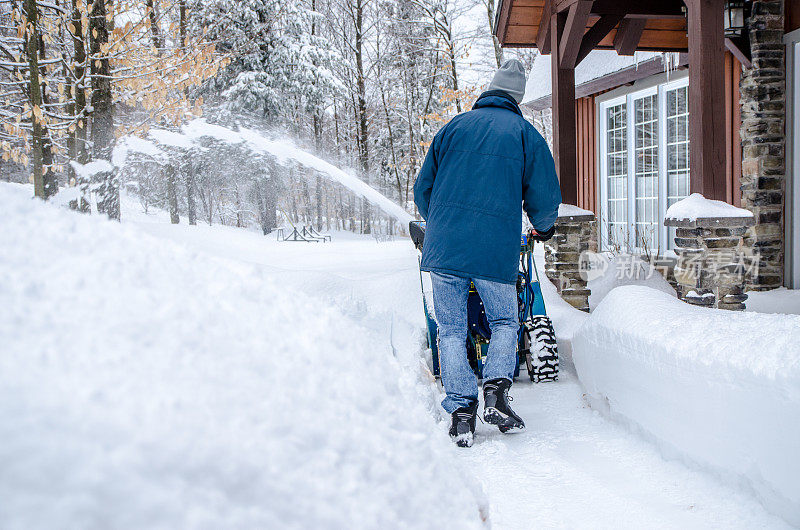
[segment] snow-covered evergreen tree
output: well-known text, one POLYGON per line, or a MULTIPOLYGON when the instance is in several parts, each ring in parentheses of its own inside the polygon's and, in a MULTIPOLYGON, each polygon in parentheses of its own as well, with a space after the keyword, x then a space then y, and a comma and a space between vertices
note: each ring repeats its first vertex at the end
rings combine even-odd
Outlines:
POLYGON ((311 33, 311 27, 321 23, 321 15, 302 3, 268 0, 196 0, 192 5, 193 29, 208 28, 207 37, 217 42, 218 48, 231 56, 233 60, 224 73, 213 80, 206 89, 211 101, 223 104, 226 109, 238 113, 257 113, 270 121, 285 124, 296 124, 298 117, 316 114, 328 106, 339 85, 329 66, 336 58, 324 36, 311 33))

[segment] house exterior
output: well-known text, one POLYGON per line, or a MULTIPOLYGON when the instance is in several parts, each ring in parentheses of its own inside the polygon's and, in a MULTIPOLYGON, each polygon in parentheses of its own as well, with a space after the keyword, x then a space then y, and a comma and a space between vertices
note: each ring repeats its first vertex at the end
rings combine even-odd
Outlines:
MULTIPOLYGON (((638 44, 621 50, 622 22, 590 50, 584 49, 593 29, 609 14, 600 11, 602 2, 585 2, 589 18, 583 31, 582 57, 574 68, 574 136, 553 148, 565 152, 564 144, 574 140, 574 190, 572 194, 574 204, 596 214, 598 246, 603 250, 621 249, 669 256, 675 248, 675 229, 664 224, 666 209, 692 192, 712 189, 706 182, 704 190, 692 174, 691 153, 697 156, 697 143, 705 143, 699 156, 720 153, 715 163, 693 168, 707 175, 713 165, 717 171, 712 198, 752 211, 756 220, 743 239, 761 256, 757 274, 748 280, 748 289, 767 289, 783 285, 800 289, 800 0, 747 1, 746 38, 739 42, 725 41, 720 82, 705 88, 704 98, 717 109, 711 117, 704 116, 704 127, 713 119, 712 129, 691 126, 691 80, 705 77, 691 77, 693 55, 688 52, 687 21, 676 16, 657 22, 648 15, 634 14, 632 20, 646 20, 638 34, 638 44), (715 146, 707 137, 723 132, 715 146)), ((543 24, 526 23, 525 14, 545 20, 549 8, 556 23, 558 6, 548 6, 548 0, 504 0, 496 32, 505 46, 535 45, 541 49, 543 24)), ((560 64, 553 67, 553 54, 538 56, 531 73, 523 106, 537 111, 553 107, 553 83, 560 64)), ((566 42, 570 17, 580 16, 581 2, 571 4, 562 39, 566 42)), ((663 13, 674 7, 670 2, 656 3, 663 13)), ((559 51, 569 53, 568 41, 559 51)), ((707 72, 707 64, 695 68, 707 72)))

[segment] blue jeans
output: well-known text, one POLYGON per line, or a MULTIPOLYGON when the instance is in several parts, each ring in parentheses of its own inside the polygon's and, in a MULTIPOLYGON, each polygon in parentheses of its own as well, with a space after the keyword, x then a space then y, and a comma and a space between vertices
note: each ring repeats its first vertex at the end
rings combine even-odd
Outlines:
POLYGON ((517 359, 518 315, 516 285, 477 279, 473 279, 431 272, 435 315, 438 327, 438 341, 441 376, 446 395, 442 405, 449 414, 478 398, 478 387, 476 378, 468 362, 466 347, 468 329, 467 314, 467 304, 470 282, 473 282, 483 302, 492 335, 489 346, 486 363, 483 369, 483 380, 505 378, 512 381, 517 359))

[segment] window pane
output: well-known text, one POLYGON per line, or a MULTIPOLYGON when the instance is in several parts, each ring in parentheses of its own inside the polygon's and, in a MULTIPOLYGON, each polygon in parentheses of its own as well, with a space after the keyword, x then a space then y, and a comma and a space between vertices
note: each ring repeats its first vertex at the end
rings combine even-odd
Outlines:
POLYGON ((633 100, 635 120, 634 124, 636 141, 634 174, 636 191, 635 208, 636 248, 642 250, 647 248, 655 253, 658 249, 659 204, 658 181, 659 176, 658 151, 658 94, 654 94, 633 100))
MULTIPOLYGON (((675 101, 674 105, 667 105, 667 136, 666 140, 668 156, 667 161, 667 207, 688 196, 690 179, 689 172, 688 97, 688 87, 682 87, 666 92, 667 101, 675 101)), ((668 248, 674 248, 675 230, 671 227, 668 231, 668 248)))
POLYGON ((627 115, 625 103, 606 108, 607 135, 606 142, 608 151, 606 155, 608 197, 605 209, 609 218, 604 221, 608 224, 607 239, 609 246, 614 247, 620 246, 624 248, 626 244, 625 238, 627 219, 627 128, 626 123, 627 115))

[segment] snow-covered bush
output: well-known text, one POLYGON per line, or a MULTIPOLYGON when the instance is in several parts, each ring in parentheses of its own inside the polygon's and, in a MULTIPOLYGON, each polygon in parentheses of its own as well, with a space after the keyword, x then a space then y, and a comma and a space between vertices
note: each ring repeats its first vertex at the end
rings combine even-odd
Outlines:
POLYGON ((800 316, 743 313, 690 306, 662 292, 640 286, 623 286, 609 293, 573 337, 573 362, 593 406, 640 428, 669 454, 681 456, 755 491, 765 506, 793 524, 800 524, 800 380, 800 316))

